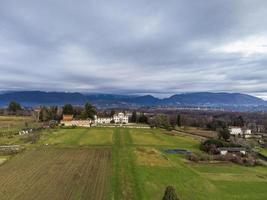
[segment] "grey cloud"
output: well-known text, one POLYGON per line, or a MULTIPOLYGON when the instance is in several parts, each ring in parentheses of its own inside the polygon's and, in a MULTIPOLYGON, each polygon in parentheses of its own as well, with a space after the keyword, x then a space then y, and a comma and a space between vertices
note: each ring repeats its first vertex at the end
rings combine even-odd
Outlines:
POLYGON ((133 1, 108 1, 84 0, 78 1, 64 0, 34 0, 20 1, 11 0, 1 2, 0 11, 0 72, 0 84, 1 90, 37 90, 44 90, 94 92, 131 93, 137 94, 150 93, 160 95, 183 92, 200 91, 217 91, 242 92, 262 96, 267 92, 266 66, 267 54, 244 56, 240 54, 233 54, 211 51, 217 47, 253 36, 267 37, 266 19, 267 4, 265 0, 246 1, 240 0, 233 1, 209 0, 205 1, 181 0, 173 0, 165 2, 159 0, 133 1))

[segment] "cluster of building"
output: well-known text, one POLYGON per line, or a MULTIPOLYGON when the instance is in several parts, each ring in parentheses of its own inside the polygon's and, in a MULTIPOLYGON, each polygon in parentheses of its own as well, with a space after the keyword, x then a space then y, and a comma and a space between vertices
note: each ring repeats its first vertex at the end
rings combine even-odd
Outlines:
POLYGON ((237 136, 247 138, 251 138, 252 134, 252 130, 250 129, 239 127, 235 126, 231 126, 229 127, 230 135, 235 136, 237 136))
POLYGON ((267 133, 265 133, 265 131, 264 127, 260 126, 258 127, 261 127, 256 129, 244 128, 235 126, 231 126, 229 127, 230 135, 232 136, 241 138, 250 139, 255 139, 261 144, 265 144, 267 140, 267 133))
POLYGON ((94 125, 103 124, 128 124, 130 115, 129 114, 125 114, 121 112, 117 114, 115 114, 111 117, 100 117, 96 116, 95 115, 94 120, 89 119, 85 120, 74 120, 73 115, 63 115, 63 120, 62 118, 61 124, 63 124, 66 126, 72 126, 89 127, 94 125))

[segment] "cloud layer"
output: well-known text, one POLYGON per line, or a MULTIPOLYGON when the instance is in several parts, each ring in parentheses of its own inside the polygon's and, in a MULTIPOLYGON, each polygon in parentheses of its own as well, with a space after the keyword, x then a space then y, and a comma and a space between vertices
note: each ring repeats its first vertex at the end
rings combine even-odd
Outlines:
POLYGON ((11 0, 0 2, 0 90, 34 90, 67 91, 138 94, 151 93, 161 96, 180 92, 213 91, 241 92, 267 98, 267 0, 246 1, 242 0, 214 0, 196 1, 192 0, 148 1, 112 0, 108 1, 100 0, 82 0, 78 1, 62 0, 34 0, 20 1, 11 0))

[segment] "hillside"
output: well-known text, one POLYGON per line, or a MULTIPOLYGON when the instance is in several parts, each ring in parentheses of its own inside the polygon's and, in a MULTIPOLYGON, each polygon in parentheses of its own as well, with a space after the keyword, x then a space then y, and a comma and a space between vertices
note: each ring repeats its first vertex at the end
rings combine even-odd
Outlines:
POLYGON ((244 94, 236 93, 215 93, 204 92, 200 93, 194 93, 182 94, 174 95, 169 98, 163 100, 164 103, 168 105, 186 104, 189 105, 265 105, 266 103, 265 101, 259 98, 252 96, 244 94))
POLYGON ((0 95, 0 106, 7 106, 10 101, 16 101, 20 103, 25 106, 48 105, 62 105, 68 103, 76 105, 82 105, 88 101, 94 104, 99 107, 129 107, 152 106, 223 106, 265 106, 266 102, 259 98, 245 94, 235 93, 211 93, 207 92, 197 93, 177 94, 165 99, 160 99, 150 95, 140 96, 123 95, 107 94, 86 94, 76 93, 54 92, 28 91, 22 91, 20 92, 7 92, 0 95))

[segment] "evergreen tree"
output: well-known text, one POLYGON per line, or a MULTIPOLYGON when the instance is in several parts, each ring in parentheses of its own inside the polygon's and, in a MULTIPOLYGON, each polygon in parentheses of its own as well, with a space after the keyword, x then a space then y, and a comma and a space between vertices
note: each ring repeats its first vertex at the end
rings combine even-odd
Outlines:
POLYGON ((171 186, 168 186, 165 191, 164 198, 163 196, 162 200, 179 200, 176 193, 175 189, 171 186))
POLYGON ((112 109, 110 112, 110 117, 113 117, 115 114, 116 113, 115 110, 112 109))
POLYGON ((136 123, 137 121, 137 116, 136 111, 134 111, 132 112, 131 121, 132 123, 136 123))
POLYGON ((97 111, 96 113, 96 108, 89 103, 86 103, 85 106, 85 112, 86 118, 92 119, 93 121, 95 114, 96 116, 97 111))
POLYGON ((74 110, 72 105, 71 104, 67 104, 63 106, 63 114, 68 115, 73 115, 74 114, 74 110))
POLYGON ((177 126, 180 127, 181 127, 181 115, 177 115, 177 126))
POLYGON ((141 113, 138 119, 138 122, 141 123, 148 123, 148 119, 144 114, 143 112, 142 115, 141 113))

